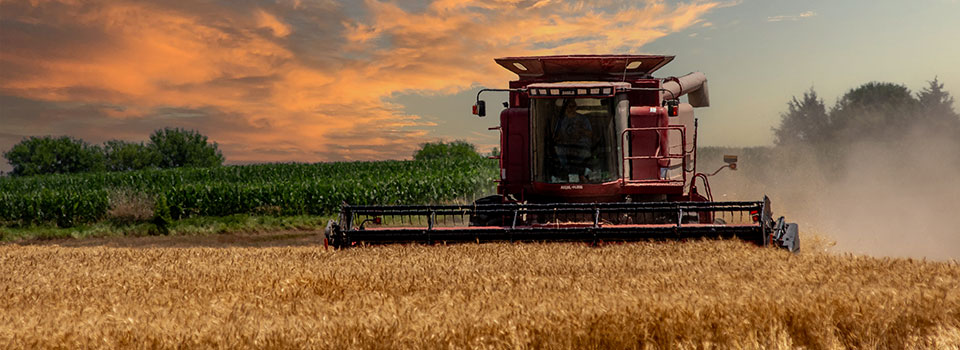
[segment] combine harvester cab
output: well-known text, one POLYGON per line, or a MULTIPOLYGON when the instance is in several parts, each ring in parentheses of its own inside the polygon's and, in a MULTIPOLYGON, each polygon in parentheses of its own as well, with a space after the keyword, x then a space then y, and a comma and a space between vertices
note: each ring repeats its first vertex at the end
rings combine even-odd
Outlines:
MULTIPOLYGON (((769 199, 752 202, 713 202, 708 179, 713 174, 697 173, 697 123, 693 108, 710 106, 705 74, 697 72, 680 77, 654 78, 651 74, 671 61, 673 56, 649 55, 576 55, 498 58, 494 61, 519 76, 507 89, 481 89, 473 113, 484 118, 487 105, 479 98, 485 91, 509 92, 507 107, 500 115, 500 144, 498 194, 467 205, 342 206, 339 220, 328 223, 324 242, 338 248, 362 244, 515 241, 561 241, 610 242, 707 238, 736 238, 765 246, 778 246, 793 252, 799 249, 798 225, 774 218, 769 199), (686 94, 688 103, 679 101, 686 94)), ((736 156, 725 156, 726 168, 736 169, 736 156)))

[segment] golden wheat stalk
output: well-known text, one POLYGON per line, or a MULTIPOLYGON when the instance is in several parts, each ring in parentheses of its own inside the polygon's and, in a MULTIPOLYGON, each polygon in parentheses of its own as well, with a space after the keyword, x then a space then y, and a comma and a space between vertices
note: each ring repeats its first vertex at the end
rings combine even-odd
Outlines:
MULTIPOLYGON (((630 348, 645 349, 794 348, 919 349, 960 347, 960 267, 957 263, 836 255, 810 251, 797 255, 733 241, 699 241, 682 243, 643 243, 590 247, 580 244, 470 244, 446 246, 388 246, 327 252, 316 246, 290 247, 242 247, 229 243, 211 247, 80 247, 3 245, 0 251, 0 348, 521 348, 630 348)), ((156 237, 136 242, 159 242, 156 237)))

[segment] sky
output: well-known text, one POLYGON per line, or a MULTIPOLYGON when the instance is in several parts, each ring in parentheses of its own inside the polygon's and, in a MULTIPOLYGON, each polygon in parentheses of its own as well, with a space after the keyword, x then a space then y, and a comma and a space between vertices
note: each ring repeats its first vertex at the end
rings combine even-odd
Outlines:
MULTIPOLYGON (((915 92, 936 76, 953 96, 960 94, 960 45, 960 0, 889 1, 837 1, 723 0, 709 1, 418 0, 414 1, 254 0, 162 1, 0 0, 0 150, 5 151, 28 136, 68 135, 96 144, 109 140, 145 141, 153 130, 168 127, 195 129, 217 143, 229 163, 409 159, 422 142, 465 140, 485 151, 495 147, 499 136, 486 128, 497 125, 501 95, 487 95, 489 117, 477 118, 469 110, 480 87, 503 88, 516 75, 493 63, 495 57, 562 54, 676 54, 675 60, 655 74, 664 77, 702 70, 709 79, 712 107, 698 109, 700 145, 733 146, 768 145, 790 98, 814 88, 830 107, 846 90, 871 81, 902 83, 915 92)), ((0 160, 0 172, 11 168, 0 160)))

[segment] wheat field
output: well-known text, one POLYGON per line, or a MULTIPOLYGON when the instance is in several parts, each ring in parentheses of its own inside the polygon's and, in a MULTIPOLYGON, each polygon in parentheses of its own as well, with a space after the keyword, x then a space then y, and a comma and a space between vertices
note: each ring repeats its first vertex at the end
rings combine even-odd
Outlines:
POLYGON ((841 255, 809 249, 797 255, 732 241, 621 244, 592 247, 573 243, 453 245, 445 246, 400 245, 329 251, 318 245, 315 234, 287 233, 279 235, 117 238, 1 245, 0 255, 0 348, 130 348, 153 349, 196 348, 240 349, 305 348, 476 348, 509 349, 558 348, 723 349, 727 348, 810 349, 960 349, 960 263, 841 255))

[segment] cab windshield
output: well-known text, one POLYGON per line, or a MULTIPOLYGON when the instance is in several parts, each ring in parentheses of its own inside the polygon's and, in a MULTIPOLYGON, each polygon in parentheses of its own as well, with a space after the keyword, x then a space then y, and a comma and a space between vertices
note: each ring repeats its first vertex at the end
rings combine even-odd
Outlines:
POLYGON ((600 183, 612 181, 618 178, 617 136, 615 130, 615 104, 613 98, 543 98, 532 100, 532 129, 535 167, 534 171, 535 181, 549 183, 600 183))

